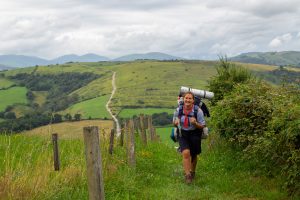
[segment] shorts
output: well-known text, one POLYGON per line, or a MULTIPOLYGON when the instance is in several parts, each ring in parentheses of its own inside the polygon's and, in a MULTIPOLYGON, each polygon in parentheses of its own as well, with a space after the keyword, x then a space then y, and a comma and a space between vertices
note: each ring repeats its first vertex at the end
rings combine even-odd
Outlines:
POLYGON ((202 130, 197 129, 195 130, 189 131, 181 130, 181 132, 182 136, 178 138, 179 143, 181 151, 181 152, 186 149, 189 149, 190 151, 191 156, 193 157, 201 153, 201 140, 202 130))

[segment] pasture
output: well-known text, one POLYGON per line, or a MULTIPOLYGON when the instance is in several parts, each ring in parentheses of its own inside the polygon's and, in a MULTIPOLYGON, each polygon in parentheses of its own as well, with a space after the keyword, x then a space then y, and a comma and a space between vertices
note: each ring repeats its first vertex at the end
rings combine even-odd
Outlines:
POLYGON ((24 87, 14 87, 4 90, 0 90, 0 111, 4 111, 7 106, 15 104, 25 104, 28 102, 26 98, 27 89, 24 87))
POLYGON ((107 110, 106 110, 105 106, 110 96, 108 95, 104 95, 106 96, 102 96, 87 100, 81 102, 73 105, 61 113, 62 114, 66 114, 68 113, 72 115, 73 116, 76 114, 81 114, 83 119, 87 119, 90 117, 92 118, 111 119, 111 117, 107 110))
POLYGON ((49 124, 49 125, 36 128, 29 131, 25 131, 21 134, 23 134, 27 136, 36 136, 46 138, 51 138, 52 133, 57 133, 60 139, 75 139, 82 138, 83 127, 92 126, 98 126, 100 130, 104 130, 108 135, 111 132, 107 131, 113 127, 113 121, 109 120, 81 120, 83 121, 66 122, 55 124, 49 124))
MULTIPOLYGON (((123 118, 130 118, 135 115, 136 116, 141 115, 139 114, 150 115, 157 113, 161 113, 165 112, 169 114, 173 114, 174 113, 174 109, 160 108, 141 108, 139 109, 122 109, 122 110, 118 115, 118 117, 123 118)), ((175 102, 174 105, 176 104, 176 101, 173 102, 175 102)))
POLYGON ((3 89, 10 87, 15 84, 14 82, 6 78, 0 77, 0 90, 3 89))

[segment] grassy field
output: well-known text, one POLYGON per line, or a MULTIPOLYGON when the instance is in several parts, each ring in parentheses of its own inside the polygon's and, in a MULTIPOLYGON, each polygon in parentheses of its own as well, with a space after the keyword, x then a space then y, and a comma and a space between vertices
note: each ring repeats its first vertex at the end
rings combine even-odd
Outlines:
POLYGON ((7 106, 10 105, 17 104, 15 103, 26 104, 27 102, 26 95, 27 89, 24 87, 13 87, 6 90, 0 90, 0 111, 4 111, 7 106))
POLYGON ((66 110, 60 113, 64 114, 69 113, 73 116, 75 116, 73 115, 79 113, 81 114, 83 119, 88 119, 89 117, 94 118, 100 118, 104 119, 105 118, 110 119, 111 117, 109 113, 107 111, 105 107, 106 104, 110 96, 111 95, 104 95, 106 96, 102 96, 95 98, 89 100, 83 101, 74 105, 70 107, 66 110))
POLYGON ((14 105, 13 110, 12 108, 12 112, 14 112, 17 118, 22 117, 20 116, 24 116, 24 113, 28 113, 33 111, 34 110, 30 107, 26 105, 14 105))
POLYGON ((119 113, 118 117, 123 118, 129 118, 134 116, 134 115, 138 116, 139 114, 150 115, 154 114, 155 113, 160 113, 165 112, 169 114, 173 114, 174 113, 174 109, 155 108, 142 108, 140 109, 121 109, 123 110, 119 113))
POLYGON ((0 77, 0 89, 8 88, 9 87, 15 84, 14 82, 5 78, 0 77))
POLYGON ((47 91, 33 91, 34 97, 34 103, 36 103, 40 106, 44 104, 46 101, 46 100, 48 93, 47 91))
MULTIPOLYGON (((72 94, 77 94, 82 102, 83 101, 101 96, 110 94, 112 89, 111 81, 112 77, 112 72, 116 72, 116 81, 117 89, 111 105, 113 112, 122 116, 127 116, 132 114, 126 114, 128 110, 121 111, 128 108, 137 108, 133 113, 139 113, 141 109, 148 107, 161 107, 167 109, 174 109, 174 100, 177 96, 179 92, 180 86, 186 86, 201 89, 207 89, 207 81, 217 73, 214 66, 218 65, 216 61, 178 61, 174 62, 150 61, 137 61, 133 62, 108 62, 86 63, 71 63, 59 65, 32 67, 7 71, 3 72, 6 77, 12 75, 19 73, 52 74, 71 72, 76 72, 80 73, 87 72, 96 73, 102 76, 87 85, 73 92, 72 94)), ((238 63, 249 69, 256 71, 268 71, 277 68, 276 66, 249 64, 238 63)), ((37 97, 35 101, 39 104, 44 101, 45 95, 36 93, 37 97)), ((99 115, 95 113, 94 115, 99 115)))
POLYGON ((113 122, 109 120, 81 120, 83 121, 75 122, 66 122, 55 124, 51 124, 47 126, 44 126, 33 129, 32 130, 23 132, 26 136, 39 136, 45 138, 50 138, 52 134, 53 133, 57 133, 60 139, 75 139, 82 138, 82 133, 83 127, 92 126, 98 126, 100 130, 105 130, 105 132, 110 133, 108 130, 110 130, 113 125, 113 122))
MULTIPOLYGON (((266 199, 270 200, 295 199, 299 198, 290 198, 279 189, 276 180, 264 177, 253 175, 247 165, 239 161, 236 154, 230 151, 220 142, 214 141, 214 145, 210 145, 213 140, 218 138, 211 136, 212 139, 203 141, 203 153, 199 159, 196 177, 195 181, 190 185, 186 185, 183 180, 183 173, 181 163, 181 157, 174 148, 178 143, 172 143, 168 136, 171 128, 161 128, 157 130, 162 142, 150 142, 146 147, 141 144, 138 138, 136 138, 136 156, 137 164, 135 169, 127 166, 126 155, 126 149, 116 145, 113 156, 108 155, 108 137, 102 137, 100 146, 102 155, 105 197, 107 199, 121 200, 126 199, 156 199, 160 200, 193 199, 197 200, 208 199, 243 200, 266 199)), ((47 133, 29 133, 9 136, 0 134, 0 155, 3 160, 0 164, 0 199, 37 199, 41 200, 48 199, 88 199, 86 171, 84 149, 82 138, 82 127, 95 122, 83 122, 73 123, 73 127, 62 124, 61 130, 55 129, 59 134, 59 143, 61 167, 60 171, 53 171, 51 136, 47 133), (75 129, 80 130, 75 134, 75 129)), ((101 126, 105 126, 100 122, 94 121, 101 126)))
POLYGON ((110 66, 111 70, 116 72, 116 80, 117 90, 112 102, 113 108, 117 114, 125 107, 131 107, 133 106, 143 108, 148 106, 152 107, 156 107, 158 106, 166 108, 174 108, 174 100, 177 96, 179 92, 180 86, 188 86, 201 89, 207 88, 207 80, 216 73, 213 62, 169 62, 147 61, 137 61, 133 62, 123 63, 119 65, 110 66))

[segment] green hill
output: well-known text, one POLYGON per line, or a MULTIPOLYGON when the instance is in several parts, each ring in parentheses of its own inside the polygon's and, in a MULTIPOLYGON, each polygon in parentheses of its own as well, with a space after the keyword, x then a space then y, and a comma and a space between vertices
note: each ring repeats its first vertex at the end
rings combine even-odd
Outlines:
POLYGON ((296 51, 285 51, 281 52, 263 52, 265 53, 260 52, 256 52, 246 53, 230 58, 230 60, 235 61, 247 63, 264 64, 282 66, 287 66, 300 67, 300 52, 296 51))

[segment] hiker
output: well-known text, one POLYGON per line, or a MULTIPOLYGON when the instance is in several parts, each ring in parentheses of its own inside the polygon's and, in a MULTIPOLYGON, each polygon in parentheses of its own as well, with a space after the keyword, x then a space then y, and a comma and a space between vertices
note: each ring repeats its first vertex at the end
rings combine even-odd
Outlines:
POLYGON ((183 166, 185 174, 185 182, 190 184, 195 177, 195 173, 197 162, 197 157, 201 152, 201 139, 202 131, 205 126, 204 116, 203 112, 198 106, 194 105, 195 97, 192 92, 186 92, 183 96, 183 106, 181 110, 179 106, 174 113, 173 122, 174 126, 178 127, 181 133, 178 138, 178 139, 183 160, 183 166))

